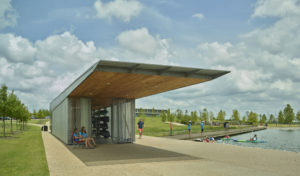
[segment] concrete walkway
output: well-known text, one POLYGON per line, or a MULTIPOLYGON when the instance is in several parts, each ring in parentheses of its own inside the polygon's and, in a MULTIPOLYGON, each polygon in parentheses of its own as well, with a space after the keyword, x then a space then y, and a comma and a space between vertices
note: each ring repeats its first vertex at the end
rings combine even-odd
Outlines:
POLYGON ((191 175, 262 175, 266 176, 297 175, 300 173, 300 154, 298 153, 244 147, 221 144, 202 143, 190 141, 175 140, 166 138, 146 137, 139 139, 133 144, 120 144, 116 145, 106 144, 100 145, 95 149, 70 149, 58 140, 48 132, 42 132, 43 139, 49 168, 51 176, 82 176, 103 175, 111 176, 120 175, 124 176, 159 175, 170 175, 174 176, 191 175))

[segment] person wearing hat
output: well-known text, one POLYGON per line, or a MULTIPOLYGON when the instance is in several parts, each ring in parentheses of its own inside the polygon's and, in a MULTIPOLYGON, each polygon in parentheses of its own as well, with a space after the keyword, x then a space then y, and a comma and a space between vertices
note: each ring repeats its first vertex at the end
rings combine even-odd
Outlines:
POLYGON ((191 119, 188 124, 188 127, 189 137, 191 137, 191 123, 192 125, 191 119))

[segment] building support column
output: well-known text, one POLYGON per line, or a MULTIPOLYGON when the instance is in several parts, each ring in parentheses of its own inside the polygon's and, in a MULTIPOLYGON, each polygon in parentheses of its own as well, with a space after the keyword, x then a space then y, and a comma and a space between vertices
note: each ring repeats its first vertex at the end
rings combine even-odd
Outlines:
POLYGON ((83 125, 86 129, 88 137, 89 135, 90 137, 92 133, 91 132, 92 128, 91 123, 91 99, 87 98, 80 98, 80 111, 81 123, 80 123, 81 125, 79 130, 81 130, 81 128, 83 125))

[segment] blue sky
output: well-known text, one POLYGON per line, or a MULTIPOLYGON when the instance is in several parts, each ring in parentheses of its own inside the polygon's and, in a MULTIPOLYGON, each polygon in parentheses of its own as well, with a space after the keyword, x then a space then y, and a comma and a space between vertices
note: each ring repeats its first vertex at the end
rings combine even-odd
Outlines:
POLYGON ((35 0, 21 1, 16 0, 11 2, 18 14, 18 21, 17 25, 3 30, 5 32, 12 32, 34 41, 46 38, 47 36, 67 31, 71 31, 79 38, 84 41, 93 41, 99 46, 108 46, 114 44, 114 38, 122 31, 146 26, 151 33, 158 34, 165 38, 171 38, 179 44, 186 45, 190 45, 200 41, 237 41, 239 34, 246 32, 261 24, 255 22, 255 20, 249 20, 249 17, 253 11, 255 1, 241 1, 237 0, 225 1, 167 1, 163 2, 159 1, 142 1, 144 9, 139 16, 135 17, 129 22, 125 23, 117 20, 110 20, 93 18, 97 12, 93 7, 94 1, 89 0, 87 1, 77 0, 61 1, 57 0, 51 1, 43 1, 35 0), (201 13, 205 14, 205 19, 200 20, 191 16, 197 13, 201 13), (87 19, 83 16, 90 16, 91 18, 87 19), (189 38, 193 37, 194 41, 189 38))
POLYGON ((31 110, 35 108, 48 108, 50 101, 86 69, 99 59, 166 64, 216 69, 231 70, 230 74, 210 82, 137 100, 137 107, 147 107, 196 110, 206 108, 216 114, 220 109, 226 110, 229 118, 232 109, 236 108, 241 111, 241 115, 250 110, 262 113, 276 113, 288 103, 296 110, 300 110, 299 95, 300 55, 298 49, 300 45, 300 0, 288 0, 284 1, 276 0, 213 0, 207 1, 191 0, 187 1, 155 0, 67 0, 63 1, 57 0, 48 1, 32 0, 1 0, 0 6, 0 84, 5 83, 9 88, 14 89, 20 98, 28 105, 31 110))

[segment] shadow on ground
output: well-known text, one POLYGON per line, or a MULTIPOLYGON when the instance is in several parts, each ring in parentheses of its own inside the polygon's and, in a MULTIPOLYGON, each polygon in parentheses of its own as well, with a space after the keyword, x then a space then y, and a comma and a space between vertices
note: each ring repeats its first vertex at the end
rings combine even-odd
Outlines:
POLYGON ((67 146, 69 150, 83 162, 88 166, 110 165, 117 164, 139 163, 152 162, 172 161, 185 160, 194 160, 199 158, 170 151, 142 145, 129 143, 127 144, 105 144, 99 145, 94 149, 88 149, 77 147, 71 146, 67 146))

